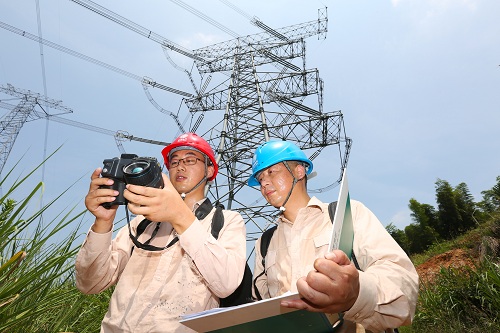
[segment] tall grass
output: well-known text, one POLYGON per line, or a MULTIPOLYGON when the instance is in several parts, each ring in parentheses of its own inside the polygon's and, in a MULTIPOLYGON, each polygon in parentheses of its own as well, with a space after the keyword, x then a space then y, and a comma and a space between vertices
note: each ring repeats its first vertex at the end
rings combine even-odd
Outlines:
MULTIPOLYGON (((41 195, 44 183, 38 183, 23 199, 16 202, 11 197, 43 163, 25 177, 16 179, 0 200, 0 332, 55 332, 66 331, 79 323, 85 327, 78 327, 78 332, 97 332, 104 312, 103 307, 107 305, 109 295, 105 294, 91 298, 81 295, 74 285, 74 260, 79 247, 75 242, 79 232, 81 219, 85 212, 75 213, 71 209, 66 213, 62 212, 48 222, 40 223, 42 216, 64 193, 33 213, 29 213, 38 202, 36 199, 41 195), (56 241, 56 235, 65 237, 56 241), (89 316, 79 320, 84 315, 90 312, 89 316)), ((7 179, 12 176, 13 167, 0 182, 0 186, 4 185, 7 179)))
POLYGON ((438 279, 434 282, 421 285, 416 317, 412 326, 412 332, 500 332, 500 265, 487 258, 481 264, 474 268, 465 267, 460 269, 452 268, 441 269, 438 279))

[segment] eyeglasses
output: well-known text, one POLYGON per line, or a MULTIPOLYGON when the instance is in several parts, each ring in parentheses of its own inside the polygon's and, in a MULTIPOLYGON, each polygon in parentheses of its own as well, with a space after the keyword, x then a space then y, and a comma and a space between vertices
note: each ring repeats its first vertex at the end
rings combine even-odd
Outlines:
POLYGON ((170 161, 170 168, 175 168, 179 166, 182 161, 184 165, 189 166, 195 165, 198 162, 196 161, 200 161, 205 162, 205 160, 200 159, 196 157, 189 156, 184 158, 170 161))

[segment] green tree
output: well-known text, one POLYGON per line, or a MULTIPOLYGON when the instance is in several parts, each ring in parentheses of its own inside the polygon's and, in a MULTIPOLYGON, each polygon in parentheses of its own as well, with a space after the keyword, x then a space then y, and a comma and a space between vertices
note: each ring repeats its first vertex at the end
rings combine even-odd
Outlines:
POLYGON ((436 183, 436 199, 438 206, 438 218, 436 230, 441 237, 445 239, 452 239, 460 234, 461 220, 461 216, 455 198, 455 192, 451 185, 446 181, 438 179, 436 183))
POLYGON ((404 232, 408 241, 408 250, 410 254, 420 253, 426 250, 439 239, 439 235, 434 228, 437 224, 437 214, 435 208, 431 205, 419 203, 415 198, 410 199, 409 208, 412 211, 411 216, 414 222, 409 225, 405 228, 404 232))
POLYGON ((473 197, 470 192, 467 185, 463 182, 458 185, 454 188, 455 201, 459 212, 460 218, 459 233, 462 234, 476 226, 476 222, 474 219, 473 215, 476 208, 476 204, 473 199, 473 197))
POLYGON ((390 224, 386 226, 386 230, 401 247, 408 255, 409 253, 409 242, 404 231, 399 229, 391 222, 390 224))
POLYGON ((409 209, 412 211, 411 216, 414 221, 420 225, 424 226, 428 226, 433 228, 437 225, 438 217, 436 210, 432 205, 419 203, 415 198, 411 198, 409 202, 409 209))
POLYGON ((480 206, 485 212, 490 213, 500 210, 500 176, 496 176, 496 183, 491 189, 480 192, 483 196, 483 200, 479 203, 480 206))

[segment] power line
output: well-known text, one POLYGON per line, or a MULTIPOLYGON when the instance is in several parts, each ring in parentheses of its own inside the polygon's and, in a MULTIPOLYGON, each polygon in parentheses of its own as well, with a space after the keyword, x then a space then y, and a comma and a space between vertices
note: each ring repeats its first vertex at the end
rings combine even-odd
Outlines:
POLYGON ((70 0, 110 20, 123 26, 124 27, 141 35, 179 53, 198 61, 203 61, 203 59, 195 55, 189 50, 142 26, 92 1, 88 0, 70 0))
POLYGON ((180 0, 169 0, 172 2, 192 13, 207 22, 235 38, 239 36, 239 34, 238 34, 210 17, 191 6, 187 4, 180 0))
MULTIPOLYGON (((40 7, 39 0, 36 0, 37 25, 38 27, 38 35, 40 39, 39 45, 40 53, 40 57, 42 76, 42 81, 43 85, 44 95, 47 96, 47 87, 46 80, 45 65, 43 47, 43 43, 41 43, 42 37, 42 27, 40 11, 40 7)), ((49 123, 50 122, 46 121, 45 126, 45 133, 43 151, 43 160, 45 160, 47 155, 47 150, 49 131, 49 123)), ((41 181, 43 182, 45 178, 45 163, 43 163, 41 171, 41 181)), ((43 206, 43 196, 40 202, 40 210, 43 206)), ((41 215, 41 225, 43 225, 43 215, 41 215)), ((50 110, 47 104, 48 111, 50 110)))
POLYGON ((246 18, 251 21, 252 20, 252 16, 248 14, 239 8, 235 5, 226 0, 220 0, 221 2, 246 18))
POLYGON ((119 68, 108 64, 93 58, 67 48, 47 40, 41 38, 26 31, 22 30, 3 22, 0 22, 0 28, 10 31, 24 37, 40 43, 65 53, 95 64, 130 78, 160 89, 189 98, 195 97, 192 94, 173 88, 166 86, 146 77, 142 77, 119 68))

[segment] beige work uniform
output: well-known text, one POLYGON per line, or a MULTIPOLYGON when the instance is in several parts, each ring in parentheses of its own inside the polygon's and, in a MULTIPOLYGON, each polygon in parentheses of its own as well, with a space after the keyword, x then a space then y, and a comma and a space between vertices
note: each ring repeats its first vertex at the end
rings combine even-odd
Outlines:
MULTIPOLYGON (((418 292, 418 276, 414 266, 406 254, 392 237, 388 233, 373 213, 360 202, 351 199, 354 234, 353 251, 361 269, 359 273, 360 287, 359 295, 354 305, 344 313, 345 320, 361 324, 367 331, 380 332, 386 329, 410 324, 414 316, 418 292)), ((313 269, 314 260, 325 255, 329 243, 332 226, 328 211, 328 205, 313 197, 305 208, 300 209, 294 224, 280 216, 277 229, 272 237, 265 260, 265 273, 258 278, 256 284, 260 294, 264 299, 278 296, 288 291, 297 291, 296 283, 299 278, 304 277, 313 269)), ((258 276, 263 270, 259 239, 256 244, 254 277, 258 276)), ((353 327, 347 323, 344 327, 353 327)))
MULTIPOLYGON (((99 234, 90 230, 77 256, 76 263, 76 281, 78 289, 87 294, 96 294, 116 284, 107 312, 102 322, 101 333, 127 332, 133 333, 148 332, 195 332, 179 323, 180 317, 185 314, 193 313, 217 307, 220 298, 230 295, 238 286, 243 276, 246 259, 246 233, 244 221, 239 213, 224 209, 224 223, 217 240, 210 233, 215 207, 202 221, 196 219, 188 229, 179 237, 179 241, 170 247, 159 251, 147 251, 133 246, 127 226, 122 227, 112 241, 112 233, 99 234)), ((176 235, 171 223, 160 223, 160 229, 150 244, 159 247, 165 247, 176 235)), ((156 224, 152 222, 139 238, 143 244, 150 238, 156 224)), ((131 221, 132 234, 136 236, 136 227, 143 217, 138 216, 131 221)), ((196 203, 193 211, 204 201, 196 203)))

